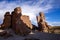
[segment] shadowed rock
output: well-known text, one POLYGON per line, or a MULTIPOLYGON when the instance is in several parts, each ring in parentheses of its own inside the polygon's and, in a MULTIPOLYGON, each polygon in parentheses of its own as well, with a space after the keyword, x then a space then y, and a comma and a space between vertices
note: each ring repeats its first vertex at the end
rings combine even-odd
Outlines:
POLYGON ((38 30, 38 27, 37 26, 32 24, 33 26, 32 30, 38 30))
POLYGON ((11 25, 11 17, 10 12, 6 12, 4 16, 4 19, 2 24, 1 25, 2 30, 4 28, 9 28, 11 25))
POLYGON ((0 30, 0 36, 6 38, 14 36, 7 30, 0 30))
POLYGON ((22 35, 26 35, 30 33, 30 31, 27 27, 27 26, 24 22, 24 21, 26 17, 25 17, 23 21, 22 19, 24 18, 21 19, 22 14, 21 13, 21 8, 17 7, 17 9, 16 7, 12 13, 12 27, 14 31, 18 34, 22 35))

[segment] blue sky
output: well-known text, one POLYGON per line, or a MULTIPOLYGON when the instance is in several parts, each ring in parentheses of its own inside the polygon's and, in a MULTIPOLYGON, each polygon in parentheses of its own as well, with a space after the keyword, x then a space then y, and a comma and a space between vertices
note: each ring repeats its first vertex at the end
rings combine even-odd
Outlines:
POLYGON ((36 16, 38 16, 39 12, 44 12, 46 18, 46 22, 50 25, 55 26, 60 26, 60 0, 17 0, 19 1, 15 0, 0 0, 0 25, 3 21, 5 12, 9 11, 10 12, 11 12, 15 9, 13 8, 20 7, 22 8, 22 14, 24 15, 28 15, 29 16, 32 23, 33 24, 37 25, 36 16))

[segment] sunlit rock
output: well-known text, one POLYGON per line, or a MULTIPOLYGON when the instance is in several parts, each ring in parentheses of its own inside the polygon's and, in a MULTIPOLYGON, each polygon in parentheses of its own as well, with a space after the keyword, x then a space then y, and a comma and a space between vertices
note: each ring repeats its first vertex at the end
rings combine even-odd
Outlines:
POLYGON ((45 17, 43 12, 41 12, 40 11, 39 16, 35 17, 37 18, 38 26, 38 30, 44 32, 48 32, 48 25, 45 21, 45 17))

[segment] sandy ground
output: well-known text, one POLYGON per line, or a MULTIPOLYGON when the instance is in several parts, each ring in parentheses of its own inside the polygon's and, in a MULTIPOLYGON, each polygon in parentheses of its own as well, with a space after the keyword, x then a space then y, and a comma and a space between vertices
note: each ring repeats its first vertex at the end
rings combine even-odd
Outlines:
POLYGON ((7 38, 1 37, 0 36, 0 40, 24 40, 26 38, 36 38, 40 40, 60 40, 60 34, 52 34, 48 33, 38 32, 37 31, 33 32, 26 36, 16 35, 15 32, 14 34, 12 30, 11 33, 13 36, 7 38))

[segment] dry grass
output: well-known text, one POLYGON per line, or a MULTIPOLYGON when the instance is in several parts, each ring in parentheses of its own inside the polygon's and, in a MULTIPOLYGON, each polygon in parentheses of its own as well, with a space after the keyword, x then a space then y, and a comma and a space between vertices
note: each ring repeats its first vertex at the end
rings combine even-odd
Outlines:
POLYGON ((54 26, 49 28, 49 33, 51 33, 60 34, 60 26, 54 26))

